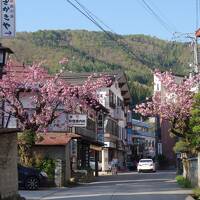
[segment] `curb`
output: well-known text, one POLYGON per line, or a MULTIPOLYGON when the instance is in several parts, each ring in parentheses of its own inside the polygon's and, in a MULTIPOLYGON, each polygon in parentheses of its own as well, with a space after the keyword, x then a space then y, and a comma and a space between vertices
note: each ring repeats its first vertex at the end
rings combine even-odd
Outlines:
POLYGON ((185 200, 196 200, 190 195, 186 197, 185 200))
POLYGON ((64 190, 68 189, 68 187, 64 187, 62 188, 54 188, 44 191, 44 193, 40 195, 34 196, 33 193, 35 193, 43 191, 44 190, 34 191, 26 191, 23 193, 24 192, 19 192, 19 193, 21 197, 26 199, 27 200, 36 200, 45 198, 58 192, 64 190), (28 194, 25 194, 26 193, 28 194))

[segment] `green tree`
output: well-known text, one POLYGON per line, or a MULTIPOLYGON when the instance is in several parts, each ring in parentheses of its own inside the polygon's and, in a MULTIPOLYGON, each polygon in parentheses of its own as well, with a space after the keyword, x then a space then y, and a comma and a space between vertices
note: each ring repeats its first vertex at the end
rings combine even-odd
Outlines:
POLYGON ((199 152, 200 150, 200 93, 199 93, 195 95, 195 102, 192 108, 190 122, 191 133, 188 134, 188 139, 191 144, 191 146, 194 152, 199 152))

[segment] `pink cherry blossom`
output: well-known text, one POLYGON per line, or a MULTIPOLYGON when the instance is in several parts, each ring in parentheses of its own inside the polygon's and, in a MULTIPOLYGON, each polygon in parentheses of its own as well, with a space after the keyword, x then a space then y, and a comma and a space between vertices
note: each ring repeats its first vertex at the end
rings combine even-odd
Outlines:
MULTIPOLYGON (((23 68, 21 67, 17 67, 21 69, 19 71, 13 62, 9 62, 6 67, 7 73, 0 81, 0 97, 5 105, 3 111, 6 116, 10 116, 16 118, 21 129, 30 129, 34 131, 42 131, 46 130, 49 125, 57 119, 63 114, 71 112, 76 112, 80 106, 84 110, 89 110, 88 108, 94 105, 95 107, 98 103, 97 90, 102 87, 107 87, 111 82, 109 78, 105 76, 100 77, 95 79, 91 78, 94 76, 88 77, 87 81, 82 85, 72 85, 68 83, 60 78, 60 74, 56 74, 55 76, 50 76, 46 70, 42 68, 41 64, 35 64, 31 66, 23 68)), ((61 122, 65 124, 65 122, 61 122)))
POLYGON ((170 72, 165 72, 161 73, 159 70, 155 70, 155 75, 160 81, 163 88, 162 91, 156 91, 152 97, 150 101, 137 105, 134 111, 144 116, 158 116, 162 119, 165 119, 170 121, 172 125, 172 128, 181 128, 183 129, 186 125, 190 116, 191 107, 194 102, 194 92, 195 92, 194 88, 197 87, 200 81, 200 73, 188 78, 184 78, 180 81, 177 81, 176 77, 170 72), (183 127, 177 127, 181 125, 183 127))

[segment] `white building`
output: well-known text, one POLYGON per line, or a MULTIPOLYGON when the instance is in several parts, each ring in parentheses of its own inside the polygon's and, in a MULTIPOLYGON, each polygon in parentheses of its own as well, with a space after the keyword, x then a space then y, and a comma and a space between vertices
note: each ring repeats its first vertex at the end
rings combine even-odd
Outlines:
POLYGON ((104 147, 102 151, 102 170, 104 171, 108 170, 109 164, 114 157, 118 158, 120 167, 121 168, 125 167, 125 163, 127 155, 127 145, 128 147, 127 140, 127 113, 130 109, 130 105, 131 97, 126 77, 123 72, 118 72, 109 74, 113 78, 113 83, 110 87, 102 88, 98 91, 100 103, 110 111, 106 118, 104 122, 104 147))

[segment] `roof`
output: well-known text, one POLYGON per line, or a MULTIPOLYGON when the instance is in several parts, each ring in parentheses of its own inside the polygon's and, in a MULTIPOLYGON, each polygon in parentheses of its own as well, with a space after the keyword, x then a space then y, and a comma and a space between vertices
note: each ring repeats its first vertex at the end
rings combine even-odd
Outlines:
POLYGON ((93 75, 93 80, 97 79, 98 78, 103 75, 106 75, 112 78, 117 81, 118 81, 119 84, 121 89, 122 95, 124 99, 125 103, 129 104, 131 101, 131 97, 130 90, 128 85, 127 78, 124 72, 125 71, 117 70, 119 71, 105 72, 100 72, 96 73, 92 72, 88 73, 84 72, 79 73, 75 72, 71 72, 67 71, 63 72, 63 73, 60 77, 73 85, 78 85, 82 84, 86 81, 89 76, 93 75))
POLYGON ((35 143, 35 145, 42 145, 46 146, 44 145, 57 146, 62 146, 60 145, 64 146, 69 143, 71 139, 75 138, 79 138, 82 137, 78 135, 73 133, 49 133, 45 134, 39 134, 42 136, 42 140, 35 143))
POLYGON ((7 134, 16 133, 20 131, 20 129, 16 128, 0 128, 0 134, 7 134))

